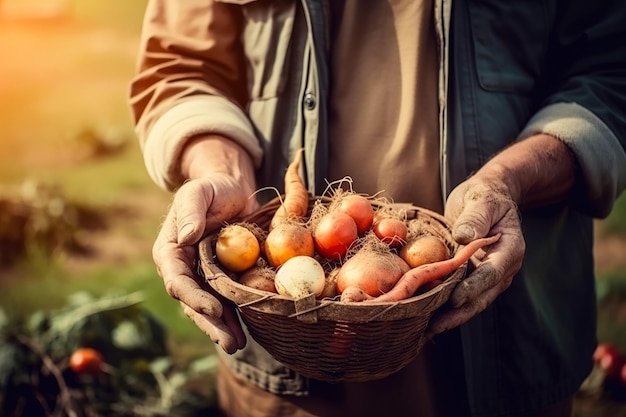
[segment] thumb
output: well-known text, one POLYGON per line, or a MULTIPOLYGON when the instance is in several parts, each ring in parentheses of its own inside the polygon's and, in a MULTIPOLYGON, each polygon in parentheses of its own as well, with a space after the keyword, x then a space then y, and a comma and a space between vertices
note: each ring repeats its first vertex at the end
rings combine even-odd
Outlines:
POLYGON ((446 214, 450 219, 454 219, 452 234, 453 239, 462 244, 466 244, 475 239, 487 236, 492 228, 512 209, 516 207, 510 196, 498 187, 488 183, 472 182, 458 187, 452 192, 446 206, 446 214))
POLYGON ((178 232, 178 243, 182 245, 189 245, 198 242, 204 235, 206 231, 216 230, 225 222, 231 220, 243 211, 248 201, 241 188, 231 177, 221 174, 215 174, 208 178, 200 179, 187 182, 180 189, 175 198, 176 223, 178 232))
POLYGON ((213 197, 205 195, 208 191, 212 191, 212 187, 207 187, 206 191, 198 182, 187 182, 179 189, 174 198, 173 207, 176 218, 177 238, 179 245, 190 245, 200 240, 206 228, 206 223, 207 213, 209 206, 208 201, 212 201, 213 197))
POLYGON ((478 238, 487 236, 493 223, 492 218, 493 208, 489 208, 478 202, 474 201, 466 204, 463 210, 459 215, 453 225, 452 230, 452 236, 454 240, 462 244, 466 244, 478 238))

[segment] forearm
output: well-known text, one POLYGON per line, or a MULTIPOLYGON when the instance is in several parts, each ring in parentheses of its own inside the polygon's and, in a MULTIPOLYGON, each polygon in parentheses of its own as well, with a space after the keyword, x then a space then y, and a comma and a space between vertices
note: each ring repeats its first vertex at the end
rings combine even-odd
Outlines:
POLYGON ((576 179, 576 160, 573 153, 565 143, 549 135, 539 134, 515 143, 495 156, 475 174, 475 178, 500 183, 520 208, 535 207, 555 203, 566 199, 575 185, 576 179))

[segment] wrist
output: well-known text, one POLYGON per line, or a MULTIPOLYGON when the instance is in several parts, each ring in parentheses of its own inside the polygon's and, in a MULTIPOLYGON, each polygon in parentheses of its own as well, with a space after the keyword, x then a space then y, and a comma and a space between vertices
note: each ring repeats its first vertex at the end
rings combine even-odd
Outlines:
POLYGON ((572 152, 566 144, 554 137, 543 134, 539 134, 517 142, 496 155, 476 173, 476 179, 487 181, 501 185, 516 203, 521 207, 531 207, 550 204, 563 200, 567 197, 574 185, 576 160, 572 152))
POLYGON ((229 175, 243 186, 247 185, 253 189, 255 181, 255 173, 253 161, 249 154, 237 143, 225 137, 218 135, 199 135, 188 142, 183 149, 181 155, 180 172, 185 180, 193 180, 217 173, 229 175))

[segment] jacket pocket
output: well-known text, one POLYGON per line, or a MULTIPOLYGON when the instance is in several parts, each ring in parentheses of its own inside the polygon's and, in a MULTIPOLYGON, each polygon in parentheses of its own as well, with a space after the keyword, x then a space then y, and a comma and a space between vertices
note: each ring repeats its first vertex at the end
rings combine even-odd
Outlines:
POLYGON ((289 47, 291 42, 296 6, 294 0, 217 0, 215 1, 241 6, 244 19, 244 30, 242 34, 242 40, 248 68, 248 86, 251 99, 267 99, 277 97, 284 88, 287 70, 289 47))
POLYGON ((477 0, 470 3, 469 12, 478 80, 482 88, 490 91, 524 93, 533 89, 539 79, 548 44, 548 20, 546 6, 542 0, 529 0, 517 2, 507 2, 499 0, 477 0))

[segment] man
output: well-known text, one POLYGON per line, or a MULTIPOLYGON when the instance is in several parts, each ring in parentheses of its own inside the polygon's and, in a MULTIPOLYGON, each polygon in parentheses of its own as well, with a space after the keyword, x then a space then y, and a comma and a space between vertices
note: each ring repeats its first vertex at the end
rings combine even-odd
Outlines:
POLYGON ((626 49, 622 41, 626 14, 618 2, 548 1, 517 2, 456 0, 322 1, 152 0, 147 7, 138 75, 132 83, 131 100, 148 171, 157 184, 177 192, 154 248, 153 256, 169 294, 180 301, 186 314, 223 349, 219 380, 220 403, 226 416, 380 415, 398 410, 398 415, 443 416, 566 416, 571 413, 572 397, 589 371, 595 342, 595 305, 592 248, 592 218, 606 216, 626 184, 626 49), (258 203, 248 197, 257 189, 269 185, 281 188, 283 171, 297 149, 305 147, 305 179, 312 194, 323 192, 326 182, 349 175, 358 192, 372 194, 382 191, 390 198, 443 212, 454 223, 453 236, 461 243, 501 231, 502 237, 455 290, 447 307, 428 325, 434 338, 413 363, 385 380, 333 385, 305 379, 280 365, 244 333, 232 308, 213 294, 195 273, 196 243, 229 219, 254 210, 258 203))

